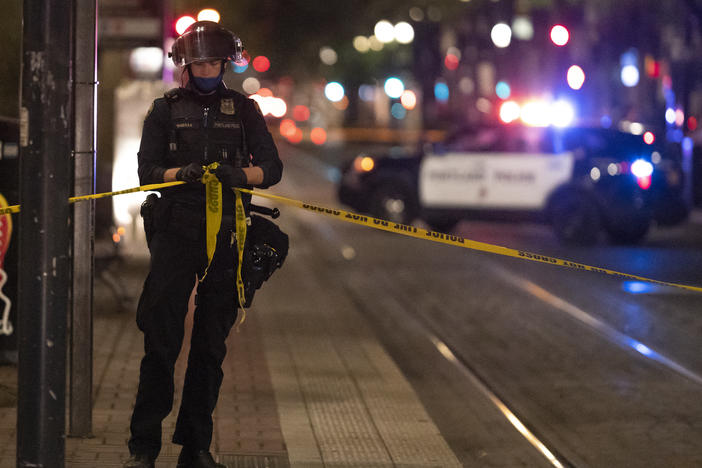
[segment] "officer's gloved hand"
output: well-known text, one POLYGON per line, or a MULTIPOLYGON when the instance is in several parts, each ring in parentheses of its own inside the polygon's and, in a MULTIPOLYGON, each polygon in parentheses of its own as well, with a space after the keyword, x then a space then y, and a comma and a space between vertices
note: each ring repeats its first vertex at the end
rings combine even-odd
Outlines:
POLYGON ((197 163, 193 162, 179 169, 176 174, 176 180, 183 181, 189 183, 201 182, 200 181, 205 172, 202 166, 197 163))
POLYGON ((230 188, 237 187, 242 187, 247 185, 247 176, 241 168, 236 168, 230 165, 220 164, 215 170, 215 175, 222 185, 224 187, 230 188))

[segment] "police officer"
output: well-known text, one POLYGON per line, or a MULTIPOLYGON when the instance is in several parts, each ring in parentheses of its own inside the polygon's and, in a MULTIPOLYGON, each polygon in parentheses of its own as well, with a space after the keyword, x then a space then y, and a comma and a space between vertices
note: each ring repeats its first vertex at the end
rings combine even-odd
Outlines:
POLYGON ((227 62, 242 60, 242 44, 238 37, 214 22, 198 21, 174 42, 171 55, 175 63, 183 67, 182 86, 155 100, 144 122, 138 161, 138 173, 142 185, 180 180, 188 184, 163 189, 160 196, 142 208, 151 256, 151 267, 137 307, 137 324, 144 334, 145 354, 141 362, 139 386, 130 426, 131 434, 128 444, 131 455, 124 468, 152 468, 161 448, 161 423, 173 407, 174 367, 184 336, 184 322, 192 289, 198 281, 190 352, 173 442, 182 445, 177 467, 182 468, 225 467, 215 462, 209 450, 213 426, 212 417, 223 375, 221 365, 226 353, 225 340, 237 317, 236 272, 237 255, 232 233, 235 228, 233 187, 268 187, 281 180, 282 166, 275 145, 256 103, 239 93, 226 88, 222 81, 227 62), (205 185, 201 182, 203 167, 214 162, 221 163, 214 173, 223 186, 223 217, 212 262, 203 278, 207 263, 205 235, 205 185))

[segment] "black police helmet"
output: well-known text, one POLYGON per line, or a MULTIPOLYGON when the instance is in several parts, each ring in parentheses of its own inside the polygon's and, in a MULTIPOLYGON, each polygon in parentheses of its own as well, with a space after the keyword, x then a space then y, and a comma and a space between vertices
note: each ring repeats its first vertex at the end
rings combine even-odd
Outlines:
POLYGON ((176 65, 188 65, 196 61, 204 61, 220 59, 226 61, 230 60, 237 63, 242 61, 243 47, 241 40, 235 35, 215 22, 209 21, 197 21, 187 28, 185 32, 176 39, 169 54, 176 65))

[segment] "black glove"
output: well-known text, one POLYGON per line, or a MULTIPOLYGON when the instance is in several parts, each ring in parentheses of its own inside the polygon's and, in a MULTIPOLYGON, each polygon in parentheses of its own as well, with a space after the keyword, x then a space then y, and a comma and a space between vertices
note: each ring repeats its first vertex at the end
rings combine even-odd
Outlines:
POLYGON ((247 177, 244 171, 240 168, 236 168, 232 166, 220 164, 215 170, 215 175, 222 185, 224 187, 230 188, 237 187, 242 187, 247 185, 247 177))
POLYGON ((202 166, 197 163, 193 162, 179 169, 176 174, 176 180, 183 181, 190 183, 200 182, 203 175, 205 171, 202 166))

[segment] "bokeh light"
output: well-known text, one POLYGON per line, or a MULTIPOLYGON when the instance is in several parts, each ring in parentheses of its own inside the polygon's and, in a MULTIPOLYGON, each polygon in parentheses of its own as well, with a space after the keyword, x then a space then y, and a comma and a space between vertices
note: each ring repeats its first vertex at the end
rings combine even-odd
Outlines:
POLYGON ((518 103, 514 101, 505 101, 500 107, 499 114, 500 120, 505 123, 510 123, 519 119, 521 110, 518 103))
POLYGON ((197 21, 207 21, 220 22, 220 15, 218 11, 214 9, 208 8, 200 11, 197 16, 197 21))
POLYGON ((316 145, 322 145, 326 142, 327 138, 327 133, 324 129, 319 127, 316 127, 311 130, 310 135, 310 140, 316 145))
POLYGON ((459 59, 456 55, 451 54, 447 54, 444 60, 444 64, 447 69, 450 70, 455 70, 458 68, 460 60, 459 59))
POLYGON ((391 115, 395 118, 399 120, 404 119, 406 116, 406 109, 401 105, 403 104, 395 102, 391 107, 391 115))
POLYGON ((415 93, 411 90, 404 90, 400 98, 401 103, 405 109, 410 110, 414 109, 417 103, 417 98, 415 93))
POLYGON ((358 93, 361 100, 365 102, 370 102, 374 101, 375 97, 375 87, 367 84, 359 85, 359 89, 358 93))
POLYGON ((301 129, 299 127, 295 127, 291 134, 287 137, 288 141, 294 144, 298 144, 302 141, 303 137, 303 133, 301 129))
POLYGON ((261 87, 261 83, 257 78, 253 77, 248 77, 243 81, 242 85, 242 89, 248 94, 253 94, 259 91, 261 87))
POLYGON ((534 33, 533 24, 530 18, 523 16, 515 16, 515 17, 512 23, 512 30, 513 34, 516 39, 521 40, 527 41, 533 39, 534 33))
POLYGON ((559 47, 563 46, 567 44, 569 40, 569 31, 565 26, 561 25, 556 25, 552 27, 550 33, 550 37, 553 43, 559 47))
POLYGON ((189 26, 196 22, 195 18, 191 16, 186 15, 179 18, 176 22, 175 27, 177 34, 182 35, 189 26))
POLYGON ((330 47, 321 47, 319 54, 320 60, 326 65, 333 65, 338 61, 338 56, 335 50, 330 47))
POLYGON ((307 106, 303 105, 296 105, 293 109, 292 114, 293 118, 297 121, 307 121, 310 117, 310 110, 307 106))
POLYGON ((581 67, 577 65, 572 65, 567 72, 567 82, 570 88, 576 90, 581 89, 585 81, 585 74, 581 67))
POLYGON ((253 59, 252 65, 253 67, 256 71, 261 73, 269 70, 270 66, 270 62, 268 58, 264 56, 258 56, 253 59))
POLYGON ((295 133, 296 128, 297 128, 293 120, 289 119, 283 119, 280 123, 280 134, 287 138, 291 136, 295 133))
POLYGON ((652 132, 648 131, 646 131, 643 136, 643 139, 646 144, 650 145, 654 143, 655 141, 655 136, 652 132))
POLYGON ((379 41, 383 43, 387 43, 392 42, 395 38, 394 26, 390 22, 386 20, 381 20, 376 23, 374 30, 374 35, 379 41))
POLYGON ((363 53, 367 52, 370 48, 370 42, 368 38, 364 36, 356 36, 353 40, 353 45, 355 49, 359 52, 363 53))
POLYGON ((450 94, 448 86, 445 82, 441 81, 435 82, 434 90, 434 94, 436 99, 441 102, 447 102, 450 94))
POLYGON ((369 37, 369 45, 370 49, 374 51, 378 51, 382 50, 384 46, 383 42, 378 39, 375 35, 373 35, 369 37))
POLYGON ((635 87, 639 82, 640 76, 638 68, 634 65, 625 65, 621 70, 620 77, 623 84, 627 87, 635 87))
POLYGON ((412 42, 414 38, 414 30, 412 26, 408 23, 403 21, 398 23, 394 27, 394 36, 396 41, 402 44, 408 44, 412 42))
POLYGON ((345 95, 344 87, 340 83, 336 82, 329 82, 325 87, 324 93, 328 100, 333 102, 337 102, 342 100, 345 95))
POLYGON ((400 98, 405 88, 403 82, 398 78, 394 77, 390 77, 385 81, 384 86, 384 90, 388 97, 393 98, 400 98))
POLYGON ((491 37, 492 41, 496 47, 500 48, 504 48, 509 46, 511 42, 511 38, 512 32, 510 26, 504 23, 499 23, 494 25, 491 31, 491 37))
POLYGON ((501 99, 507 99, 510 97, 511 93, 511 89, 509 85, 509 84, 504 81, 500 81, 496 84, 495 91, 496 95, 501 99))

